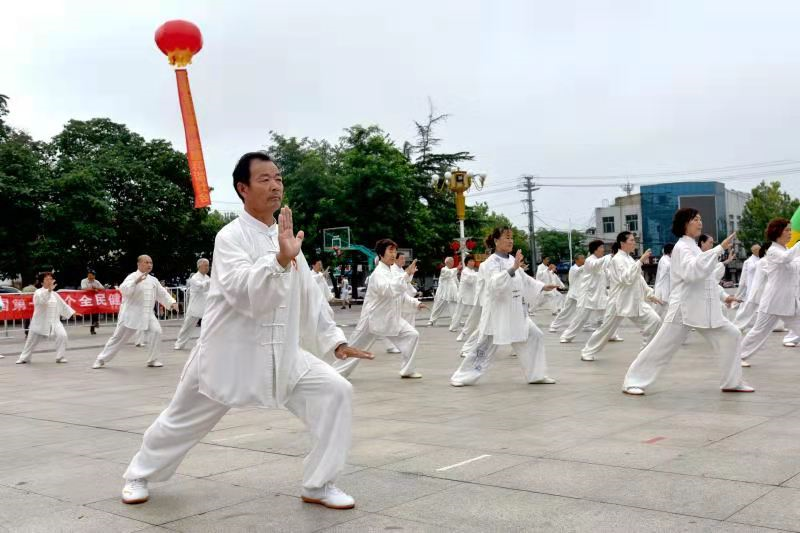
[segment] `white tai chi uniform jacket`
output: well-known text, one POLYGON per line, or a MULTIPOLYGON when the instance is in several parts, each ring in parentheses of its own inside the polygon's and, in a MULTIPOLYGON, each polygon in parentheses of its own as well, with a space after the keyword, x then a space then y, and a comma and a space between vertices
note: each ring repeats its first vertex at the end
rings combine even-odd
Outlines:
POLYGON ((549 326, 549 332, 556 332, 568 325, 575 316, 578 310, 578 301, 580 297, 583 274, 583 267, 573 263, 568 274, 568 281, 569 287, 561 310, 549 326))
POLYGON ((442 315, 452 317, 455 311, 455 307, 458 300, 458 282, 457 278, 458 272, 458 268, 451 268, 444 266, 441 270, 437 289, 434 298, 433 306, 431 312, 428 324, 430 326, 435 326, 436 322, 442 315))
POLYGON ((464 267, 461 272, 460 282, 458 288, 458 300, 456 310, 453 314, 449 330, 453 332, 458 331, 462 323, 462 318, 467 318, 475 301, 475 293, 478 277, 478 272, 472 268, 464 267))
POLYGON ((210 283, 211 279, 209 275, 195 272, 187 281, 189 301, 185 311, 184 321, 178 334, 174 347, 176 349, 182 349, 189 340, 191 331, 196 324, 198 319, 200 319, 204 316, 207 300, 207 295, 210 288, 210 283))
POLYGON ((656 333, 660 325, 660 319, 657 313, 648 305, 647 300, 653 297, 654 291, 647 285, 642 274, 640 261, 635 260, 627 253, 620 250, 613 257, 607 270, 610 284, 610 288, 607 307, 602 325, 593 333, 582 350, 581 354, 582 358, 591 360, 596 353, 600 352, 619 326, 623 319, 627 318, 641 329, 643 337, 642 348, 646 346, 656 333))
POLYGON ((705 338, 721 359, 721 374, 720 386, 724 389, 735 388, 742 384, 741 367, 737 352, 741 333, 723 315, 720 303, 725 298, 716 278, 717 267, 723 248, 719 245, 703 253, 693 238, 684 235, 675 245, 672 253, 671 270, 671 290, 669 306, 662 325, 653 339, 639 354, 628 370, 622 390, 632 387, 645 388, 654 382, 660 371, 666 366, 683 343, 692 328, 705 338))
POLYGON ((790 331, 796 332, 800 331, 800 241, 789 249, 774 241, 762 261, 766 278, 757 313, 755 323, 741 342, 740 351, 741 358, 746 360, 761 348, 779 320, 783 321, 790 331))
MULTIPOLYGON (((414 326, 416 321, 416 315, 419 308, 415 305, 406 304, 404 296, 400 296, 400 298, 403 303, 401 310, 401 315, 410 325, 414 326)), ((410 279, 407 279, 404 269, 392 263, 391 270, 396 276, 403 278, 406 282, 406 291, 408 295, 413 298, 416 298, 418 290, 413 284, 410 279)))
POLYGON ((479 335, 477 333, 483 306, 483 300, 485 296, 486 274, 486 268, 487 262, 485 261, 478 266, 474 296, 474 302, 463 328, 456 340, 459 342, 466 340, 462 348, 462 355, 470 350, 479 339, 479 335))
POLYGON ((40 341, 50 337, 54 339, 56 350, 56 362, 64 360, 67 344, 67 333, 60 319, 70 319, 76 312, 55 292, 44 288, 38 288, 33 295, 34 312, 30 323, 28 337, 18 360, 27 362, 31 360, 33 350, 40 341))
POLYGON ((590 254, 583 266, 583 275, 581 283, 581 290, 577 304, 578 310, 575 316, 561 336, 561 342, 570 343, 593 314, 597 312, 604 313, 608 302, 607 289, 608 283, 606 269, 612 258, 610 254, 600 257, 590 254))
POLYGON ((737 299, 742 300, 743 303, 749 300, 748 294, 755 276, 757 266, 760 261, 759 257, 751 254, 743 263, 741 276, 740 276, 738 289, 736 295, 737 299))
POLYGON ((115 330, 97 359, 105 363, 111 361, 117 354, 123 345, 130 337, 138 332, 144 332, 148 346, 148 364, 154 363, 159 353, 162 329, 154 313, 155 302, 159 303, 165 307, 169 307, 176 303, 174 298, 170 294, 160 283, 156 277, 149 275, 141 282, 135 283, 144 273, 138 270, 127 276, 119 288, 122 297, 122 301, 115 330))
MULTIPOLYGON (((419 336, 417 330, 402 317, 402 312, 410 306, 418 306, 420 301, 409 295, 407 284, 411 277, 404 273, 402 277, 394 273, 388 264, 380 261, 371 275, 358 323, 352 335, 350 344, 363 350, 368 350, 377 338, 385 337, 400 351, 401 359, 400 376, 409 376, 415 373, 414 362, 419 336)), ((344 360, 336 360, 332 366, 342 375, 346 377, 350 375, 361 359, 351 358, 344 360)))
POLYGON ((317 356, 329 355, 346 337, 332 320, 332 314, 312 277, 302 253, 284 269, 277 261, 278 244, 276 223, 269 227, 246 212, 220 230, 215 240, 214 265, 200 339, 192 351, 173 399, 145 434, 142 446, 125 473, 125 479, 165 480, 172 475, 187 452, 213 428, 230 407, 285 407, 304 421, 312 436, 310 452, 304 462, 303 486, 309 488, 321 487, 334 480, 344 464, 350 443, 352 386, 317 356))
POLYGON ((325 272, 316 272, 312 270, 311 274, 313 279, 318 286, 325 300, 329 302, 334 299, 334 295, 327 283, 325 272))
POLYGON ((494 253, 481 266, 485 271, 485 279, 483 308, 477 334, 479 339, 466 355, 460 366, 451 377, 451 385, 474 385, 490 367, 498 346, 511 344, 522 366, 526 382, 533 383, 546 378, 547 366, 542 332, 528 316, 528 307, 538 300, 544 284, 530 276, 521 269, 511 272, 516 258, 507 254, 502 255, 494 253))

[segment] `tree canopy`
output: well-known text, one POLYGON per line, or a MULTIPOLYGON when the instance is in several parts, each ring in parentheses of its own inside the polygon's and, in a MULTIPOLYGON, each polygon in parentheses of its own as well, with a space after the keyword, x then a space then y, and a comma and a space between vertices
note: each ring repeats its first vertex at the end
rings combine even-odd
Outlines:
POLYGON ((782 190, 780 182, 775 181, 768 184, 762 181, 759 185, 752 189, 750 198, 745 204, 737 233, 737 239, 749 248, 751 244, 765 241, 764 231, 770 219, 780 217, 790 219, 800 204, 800 200, 794 199, 786 192, 782 190))

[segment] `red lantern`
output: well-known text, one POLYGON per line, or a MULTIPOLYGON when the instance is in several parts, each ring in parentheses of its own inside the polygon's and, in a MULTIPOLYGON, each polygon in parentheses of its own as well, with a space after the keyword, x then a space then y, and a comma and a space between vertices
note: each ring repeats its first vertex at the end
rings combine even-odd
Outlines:
POLYGON ((466 246, 469 251, 471 251, 476 248, 477 244, 473 239, 469 239, 466 243, 466 246))
POLYGON ((211 203, 210 195, 199 132, 186 67, 190 63, 193 56, 201 50, 203 42, 199 28, 191 22, 180 20, 173 20, 167 22, 157 29, 155 35, 155 40, 158 47, 168 58, 169 63, 175 66, 179 100, 185 133, 188 163, 195 197, 195 208, 209 207, 211 203))
POLYGON ((450 246, 450 247, 454 252, 459 250, 460 248, 460 243, 457 241, 453 241, 450 246))
POLYGON ((165 23, 156 30, 155 36, 155 40, 158 47, 168 58, 170 64, 181 68, 186 66, 191 63, 192 56, 198 53, 202 48, 203 41, 201 33, 198 27, 194 24, 188 21, 182 20, 173 20, 165 23))

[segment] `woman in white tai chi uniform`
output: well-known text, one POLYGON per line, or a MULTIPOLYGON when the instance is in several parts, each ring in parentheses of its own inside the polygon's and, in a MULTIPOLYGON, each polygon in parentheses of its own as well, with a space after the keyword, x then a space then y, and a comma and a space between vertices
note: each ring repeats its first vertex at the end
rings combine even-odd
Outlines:
POLYGON ((586 361, 595 361, 595 355, 601 351, 625 317, 639 327, 642 332, 642 349, 646 346, 657 332, 661 322, 658 315, 646 302, 664 303, 655 298, 653 291, 644 280, 641 269, 642 265, 647 263, 650 256, 650 250, 645 251, 639 260, 634 260, 630 255, 636 248, 635 238, 631 232, 625 231, 618 234, 614 247, 616 251, 608 268, 608 274, 610 285, 608 304, 602 325, 592 334, 581 352, 581 360, 586 361))
POLYGON ((483 300, 485 296, 486 275, 486 261, 482 261, 477 270, 477 278, 475 290, 475 302, 465 323, 463 328, 455 340, 458 342, 466 341, 462 348, 461 358, 478 341, 479 335, 477 334, 483 307, 483 300))
POLYGON ((462 318, 467 318, 471 312, 475 299, 475 291, 478 277, 478 273, 475 267, 475 258, 470 254, 465 261, 466 266, 461 271, 458 293, 458 301, 456 310, 453 315, 449 329, 449 331, 455 332, 462 328, 462 318))
MULTIPOLYGON (((671 276, 672 286, 669 307, 663 323, 655 336, 645 349, 641 351, 628 370, 623 385, 623 392, 633 395, 642 395, 672 358, 693 327, 706 339, 720 358, 722 375, 720 386, 723 392, 754 392, 753 388, 743 382, 737 351, 740 333, 723 315, 719 304, 721 295, 715 273, 723 251, 730 248, 735 234, 730 235, 718 245, 705 252, 701 252, 696 240, 702 232, 702 220, 698 211, 692 208, 683 208, 676 211, 673 219, 672 232, 679 239, 672 252, 671 276)), ((735 296, 726 296, 726 304, 735 301, 735 296)))
POLYGON ((495 251, 485 262, 485 296, 478 333, 479 339, 450 379, 450 384, 455 387, 474 385, 490 367, 499 346, 511 344, 522 366, 526 382, 532 384, 552 384, 556 381, 548 377, 543 333, 528 316, 528 306, 537 300, 541 292, 555 289, 554 285, 546 285, 528 275, 520 268, 524 258, 520 250, 512 257, 513 243, 512 229, 498 226, 486 239, 487 249, 495 251))
MULTIPOLYGON (((411 280, 417 269, 415 260, 407 267, 402 276, 394 273, 391 268, 396 258, 397 244, 389 239, 382 239, 376 243, 375 249, 380 261, 371 275, 358 324, 351 335, 350 344, 367 351, 378 338, 384 337, 400 351, 401 361, 400 378, 420 379, 423 375, 415 371, 415 359, 419 338, 419 332, 402 317, 402 310, 408 306, 423 308, 427 306, 408 294, 407 282, 411 280)), ((344 377, 349 377, 359 363, 358 359, 334 361, 333 367, 344 377)))
POLYGON ((800 241, 790 249, 785 248, 791 238, 791 230, 790 221, 784 218, 771 219, 766 229, 766 236, 772 243, 763 260, 766 281, 754 325, 741 342, 740 355, 743 366, 750 366, 748 359, 761 348, 780 319, 793 331, 800 331, 800 241))
POLYGON ((339 358, 372 356, 348 346, 344 335, 332 319, 333 314, 314 281, 301 251, 303 232, 294 233, 291 209, 281 206, 284 185, 279 169, 264 152, 245 153, 233 172, 235 190, 244 202, 244 212, 216 235, 213 258, 215 262, 201 336, 192 351, 172 401, 144 434, 142 445, 124 474, 123 503, 144 503, 149 497, 148 482, 169 480, 191 448, 209 432, 231 407, 286 408, 303 421, 311 435, 311 450, 304 462, 302 500, 336 509, 354 508, 354 499, 333 485, 344 465, 350 445, 352 413, 352 386, 318 357, 332 352, 339 358), (277 225, 272 217, 280 209, 277 225))
POLYGON ((458 300, 458 278, 457 280, 458 268, 453 267, 454 261, 452 257, 447 257, 444 261, 444 265, 440 271, 439 281, 429 319, 427 326, 434 327, 439 318, 443 315, 451 318, 455 311, 456 304, 458 300))
POLYGON ((33 350, 40 341, 50 338, 54 340, 56 351, 56 363, 67 363, 66 352, 68 336, 60 318, 69 319, 76 313, 54 290, 56 286, 55 280, 51 271, 38 274, 38 287, 33 296, 34 312, 30 324, 29 333, 21 354, 15 364, 25 364, 30 362, 33 350))
POLYGON ((583 268, 585 261, 585 255, 577 255, 574 263, 570 269, 568 275, 568 281, 569 285, 564 304, 561 310, 549 326, 549 332, 556 333, 569 324, 576 315, 578 310, 578 302, 582 286, 583 268))
POLYGON ((200 258, 197 263, 198 270, 187 281, 189 300, 188 305, 184 311, 185 315, 183 324, 178 334, 174 347, 175 350, 181 350, 188 343, 191 331, 203 316, 205 311, 206 305, 207 294, 210 287, 210 277, 208 273, 210 269, 210 264, 207 258, 200 258))
POLYGON ((662 255, 657 264, 656 280, 654 286, 654 294, 655 298, 663 303, 663 305, 658 305, 654 308, 662 320, 665 315, 667 310, 670 297, 671 287, 670 277, 671 265, 671 256, 674 246, 671 242, 663 246, 662 251, 662 255))
POLYGON ((736 294, 737 298, 743 302, 748 301, 747 294, 755 274, 757 265, 762 257, 760 253, 761 245, 757 243, 750 246, 751 254, 744 262, 742 266, 742 271, 739 280, 738 289, 736 294))

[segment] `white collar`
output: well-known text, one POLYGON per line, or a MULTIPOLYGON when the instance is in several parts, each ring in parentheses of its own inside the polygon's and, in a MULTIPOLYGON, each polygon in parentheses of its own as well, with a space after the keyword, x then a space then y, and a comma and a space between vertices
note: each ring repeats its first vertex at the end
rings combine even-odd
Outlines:
POLYGON ((278 228, 277 223, 273 223, 270 227, 251 215, 247 211, 243 211, 243 212, 240 218, 247 224, 260 233, 272 236, 277 236, 277 232, 278 228))

